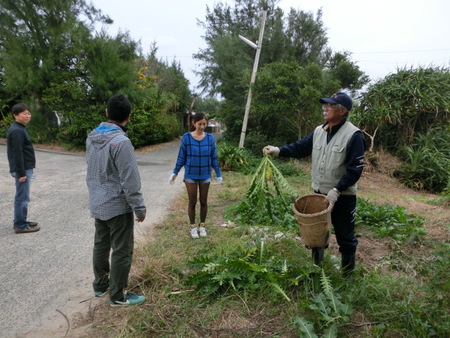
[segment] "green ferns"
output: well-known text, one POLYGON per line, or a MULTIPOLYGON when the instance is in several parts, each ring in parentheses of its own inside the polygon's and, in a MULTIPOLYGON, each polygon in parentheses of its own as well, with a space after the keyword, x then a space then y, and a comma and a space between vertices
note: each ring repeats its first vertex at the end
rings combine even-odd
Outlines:
MULTIPOLYGON (((323 333, 322 337, 337 337, 338 329, 338 324, 349 322, 349 316, 353 313, 353 309, 351 305, 345 304, 341 301, 341 296, 335 293, 329 278, 322 268, 320 280, 323 292, 322 292, 311 297, 311 301, 309 307, 317 316, 316 324, 323 333)), ((313 323, 309 320, 302 317, 297 317, 295 320, 295 327, 299 329, 302 337, 319 337, 315 332, 313 323)))
POLYGON ((298 284, 300 279, 304 278, 315 268, 306 266, 296 268, 288 266, 285 260, 277 260, 274 256, 270 256, 265 247, 264 241, 261 241, 260 245, 256 246, 250 246, 245 249, 239 249, 233 252, 229 256, 219 255, 212 257, 202 257, 195 259, 189 263, 189 266, 198 271, 188 278, 187 284, 196 286, 199 293, 209 296, 215 294, 224 293, 231 289, 236 292, 252 293, 269 289, 279 295, 286 300, 291 301, 285 290, 288 288, 298 284))

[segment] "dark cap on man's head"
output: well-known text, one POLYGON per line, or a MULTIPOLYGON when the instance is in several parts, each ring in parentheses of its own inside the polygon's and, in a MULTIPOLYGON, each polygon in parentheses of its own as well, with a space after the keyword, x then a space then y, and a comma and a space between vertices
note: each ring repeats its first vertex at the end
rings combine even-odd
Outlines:
POLYGON ((328 97, 330 98, 320 98, 318 102, 322 103, 339 104, 346 108, 349 112, 352 108, 352 99, 346 94, 342 92, 338 92, 328 97))

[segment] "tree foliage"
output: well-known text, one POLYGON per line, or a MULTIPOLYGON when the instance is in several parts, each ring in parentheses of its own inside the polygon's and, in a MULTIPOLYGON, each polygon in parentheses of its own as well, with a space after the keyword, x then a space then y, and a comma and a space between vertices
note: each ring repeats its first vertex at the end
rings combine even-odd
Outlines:
POLYGON ((103 31, 99 33, 94 32, 94 23, 111 24, 112 20, 85 0, 63 0, 59 1, 37 0, 18 1, 0 0, 0 100, 2 112, 7 112, 14 103, 21 101, 29 104, 33 112, 33 119, 30 124, 30 132, 35 141, 52 141, 56 139, 78 146, 83 146, 87 133, 106 117, 104 111, 107 99, 115 93, 123 93, 132 101, 135 117, 141 129, 134 128, 130 135, 143 142, 163 142, 180 132, 179 124, 190 101, 189 84, 175 59, 171 65, 156 58, 156 43, 149 57, 141 55, 140 43, 132 40, 127 32, 111 37, 103 31), (158 130, 153 136, 141 137, 147 129, 158 130))
POLYGON ((4 75, 3 79, 6 92, 13 93, 17 96, 29 95, 32 100, 38 99, 48 84, 60 79, 61 74, 78 76, 79 64, 83 60, 82 47, 84 42, 89 36, 89 25, 95 22, 110 22, 109 18, 83 0, 66 0, 56 1, 34 0, 24 1, 0 0, 0 52, 2 56, 2 65, 4 69, 4 75), (87 19, 83 22, 77 18, 82 15, 87 19))
POLYGON ((313 103, 317 103, 318 95, 312 99, 313 95, 329 90, 326 95, 345 87, 355 91, 369 80, 351 60, 349 53, 333 53, 327 45, 328 40, 322 19, 322 10, 315 13, 292 9, 286 14, 277 6, 278 0, 236 0, 233 6, 218 2, 213 8, 207 7, 207 14, 205 20, 198 23, 205 29, 204 37, 207 47, 193 56, 204 64, 199 74, 201 78, 200 87, 212 94, 219 94, 224 100, 219 118, 226 122, 227 132, 225 136, 235 140, 241 132, 242 121, 252 66, 255 58, 255 50, 241 41, 239 34, 255 42, 259 36, 261 12, 267 10, 267 16, 259 64, 260 68, 256 80, 255 89, 258 93, 253 99, 248 129, 249 143, 267 142, 268 135, 285 135, 285 116, 295 113, 295 131, 289 131, 296 137, 304 134, 314 121, 309 121, 309 117, 317 111, 317 106, 313 109, 309 109, 313 103), (270 111, 277 113, 282 112, 280 124, 270 118, 270 111), (306 75, 300 75, 300 68, 306 75), (311 122, 300 126, 305 121, 311 122), (308 80, 304 76, 312 76, 308 80), (295 68, 294 74, 289 73, 295 68), (270 79, 276 76, 280 79, 270 79))
POLYGON ((360 105, 353 110, 352 117, 357 124, 363 128, 366 133, 373 135, 377 130, 378 138, 378 144, 393 150, 410 144, 418 133, 427 133, 438 126, 445 126, 449 123, 450 113, 450 73, 448 68, 424 68, 420 67, 416 69, 399 69, 396 73, 389 76, 369 87, 368 91, 362 94, 360 105))
POLYGON ((322 94, 325 85, 320 67, 316 64, 309 64, 302 66, 296 62, 275 62, 267 65, 260 70, 258 80, 255 86, 254 102, 249 127, 250 133, 258 132, 268 139, 275 138, 286 143, 296 139, 301 139, 312 131, 316 125, 322 121, 318 99, 322 94))

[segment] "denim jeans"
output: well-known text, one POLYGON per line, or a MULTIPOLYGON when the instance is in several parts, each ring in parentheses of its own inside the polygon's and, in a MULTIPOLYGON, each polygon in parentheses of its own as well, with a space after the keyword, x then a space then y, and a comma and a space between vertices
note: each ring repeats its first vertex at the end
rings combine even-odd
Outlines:
POLYGON ((25 182, 19 182, 19 178, 16 172, 10 173, 15 179, 16 188, 16 192, 14 204, 14 227, 19 228, 24 228, 28 226, 27 216, 28 212, 28 206, 30 199, 30 193, 31 179, 34 178, 32 169, 24 170, 27 178, 25 182))

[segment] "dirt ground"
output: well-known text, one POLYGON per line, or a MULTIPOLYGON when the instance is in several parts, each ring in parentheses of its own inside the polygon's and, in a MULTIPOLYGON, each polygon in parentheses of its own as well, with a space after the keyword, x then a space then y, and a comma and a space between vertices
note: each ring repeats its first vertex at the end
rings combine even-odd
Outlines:
MULTIPOLYGON (((402 164, 397 159, 385 153, 379 153, 378 162, 380 165, 375 168, 369 165, 365 170, 361 178, 358 183, 358 195, 373 202, 382 204, 387 203, 404 207, 408 213, 421 215, 425 218, 424 227, 428 232, 425 236, 428 240, 445 241, 450 239, 450 208, 448 205, 440 206, 428 203, 439 199, 438 195, 422 191, 416 191, 402 185, 397 179, 393 178, 392 174, 395 168, 399 167, 402 164)), ((375 238, 370 233, 366 236, 363 232, 358 238, 359 243, 357 254, 357 261, 363 263, 365 267, 370 268, 379 266, 384 257, 392 252, 392 243, 389 239, 375 238)), ((430 249, 420 244, 416 244, 412 246, 404 246, 397 248, 405 252, 405 254, 413 254, 417 256, 427 253, 430 249)), ((333 253, 338 255, 337 244, 334 237, 332 235, 330 248, 333 253)))
MULTIPOLYGON (((371 202, 388 203, 405 207, 408 212, 419 214, 425 218, 424 226, 427 230, 426 239, 431 240, 441 241, 450 239, 450 207, 434 205, 426 202, 437 200, 439 196, 424 192, 418 192, 403 186, 391 176, 393 169, 400 164, 394 158, 382 153, 379 162, 384 164, 376 168, 368 167, 359 182, 359 196, 369 199, 371 202)), ((84 313, 80 312, 73 317, 66 320, 71 323, 70 328, 66 336, 75 337, 88 337, 93 336, 102 337, 97 328, 108 326, 114 321, 118 325, 112 331, 125 324, 126 320, 126 311, 115 311, 110 309, 105 302, 98 303, 89 307, 89 311, 84 313), (110 318, 104 318, 104 314, 109 314, 110 318)), ((392 251, 392 242, 387 239, 374 238, 372 234, 362 234, 358 238, 359 243, 357 255, 357 262, 369 269, 375 267, 383 269, 383 261, 392 251)), ((413 254, 417 256, 429 253, 429 247, 419 244, 399 248, 406 254, 413 254)), ((37 149, 56 151, 68 151, 56 145, 36 145, 37 149)), ((334 235, 330 240, 329 252, 339 257, 338 249, 334 235)), ((47 337, 60 337, 61 335, 51 335, 47 337)), ((147 151, 153 149, 149 148, 141 151, 147 151)))

